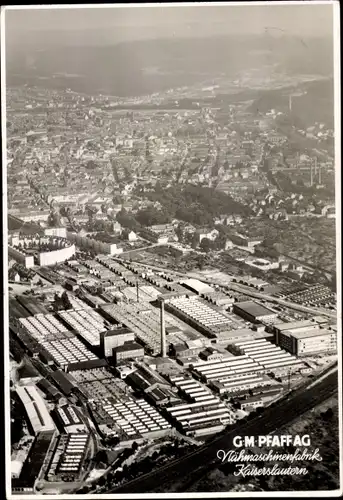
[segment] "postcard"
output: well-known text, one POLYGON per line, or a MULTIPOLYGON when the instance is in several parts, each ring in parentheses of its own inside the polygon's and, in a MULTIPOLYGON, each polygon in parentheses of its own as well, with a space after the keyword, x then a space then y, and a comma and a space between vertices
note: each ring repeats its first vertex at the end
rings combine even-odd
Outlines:
POLYGON ((1 11, 4 297, 6 490, 8 498, 163 498, 299 496, 336 497, 342 495, 342 419, 340 61, 339 3, 334 1, 254 2, 8 6, 1 11))

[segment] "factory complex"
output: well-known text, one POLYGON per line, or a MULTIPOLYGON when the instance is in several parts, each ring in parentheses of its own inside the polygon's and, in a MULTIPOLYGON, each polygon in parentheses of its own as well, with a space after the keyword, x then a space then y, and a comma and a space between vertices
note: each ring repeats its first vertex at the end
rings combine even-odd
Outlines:
MULTIPOLYGON (((30 430, 35 440, 30 453, 36 461, 36 477, 44 485, 60 482, 80 482, 89 472, 93 457, 99 443, 114 439, 119 447, 123 448, 157 439, 173 439, 177 436, 200 439, 221 431, 255 409, 270 404, 295 382, 315 370, 315 357, 335 352, 337 345, 337 329, 321 317, 298 321, 282 321, 277 312, 255 301, 240 301, 231 297, 226 301, 224 292, 219 292, 194 280, 181 281, 180 277, 149 273, 130 262, 118 262, 110 256, 100 256, 93 260, 71 261, 61 265, 58 284, 50 283, 46 300, 41 300, 32 294, 11 296, 10 336, 38 366, 44 368, 44 376, 15 386, 17 396, 24 407, 30 430), (64 274, 69 266, 75 276, 66 280, 64 274), (70 286, 75 278, 79 287, 78 294, 70 286), (44 460, 40 450, 44 450, 44 460)), ((21 472, 15 480, 18 491, 24 491, 21 472)))

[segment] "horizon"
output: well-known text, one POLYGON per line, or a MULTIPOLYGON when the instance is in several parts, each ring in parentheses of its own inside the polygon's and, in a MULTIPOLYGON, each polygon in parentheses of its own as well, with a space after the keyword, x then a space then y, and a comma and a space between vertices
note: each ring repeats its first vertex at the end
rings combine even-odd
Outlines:
MULTIPOLYGON (((23 43, 25 39, 39 43, 48 31, 54 38, 60 34, 73 34, 80 44, 85 42, 84 38, 95 37, 91 44, 108 44, 121 42, 168 39, 185 39, 236 36, 251 36, 266 35, 271 38, 299 37, 307 39, 331 39, 333 35, 333 24, 334 4, 330 2, 321 4, 301 4, 235 5, 225 4, 199 5, 191 6, 182 4, 162 6, 147 6, 136 8, 132 5, 107 6, 58 8, 54 6, 50 8, 18 9, 6 6, 4 20, 6 42, 15 45, 23 43), (247 17, 244 7, 250 6, 255 15, 247 17)), ((67 40, 55 40, 64 44, 67 40)))

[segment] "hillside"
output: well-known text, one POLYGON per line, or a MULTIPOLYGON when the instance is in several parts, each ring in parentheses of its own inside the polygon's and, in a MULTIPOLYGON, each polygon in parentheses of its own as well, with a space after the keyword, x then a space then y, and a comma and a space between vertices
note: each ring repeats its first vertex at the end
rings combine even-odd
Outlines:
POLYGON ((99 46, 94 44, 93 38, 86 33, 77 31, 72 38, 68 33, 61 32, 58 43, 55 32, 46 34, 40 41, 30 39, 19 44, 13 42, 6 44, 7 70, 7 80, 9 85, 16 85, 25 83, 54 88, 69 87, 73 90, 88 93, 102 92, 106 94, 119 96, 140 95, 175 87, 193 84, 219 75, 234 76, 240 71, 277 63, 286 74, 318 74, 327 75, 332 73, 332 48, 330 40, 311 39, 304 42, 295 38, 282 37, 277 39, 263 35, 235 37, 225 36, 206 38, 151 40, 127 42, 99 46))

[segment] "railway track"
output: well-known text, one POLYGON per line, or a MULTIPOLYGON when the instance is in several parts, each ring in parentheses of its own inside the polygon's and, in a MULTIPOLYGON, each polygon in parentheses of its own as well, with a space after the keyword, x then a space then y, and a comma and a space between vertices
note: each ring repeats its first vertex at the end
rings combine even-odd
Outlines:
POLYGON ((144 493, 157 491, 162 488, 166 492, 166 486, 179 478, 186 478, 191 474, 200 469, 207 471, 212 464, 220 463, 217 458, 218 449, 229 450, 232 446, 233 437, 237 435, 263 435, 271 433, 292 422, 298 417, 334 395, 338 389, 337 371, 328 376, 314 387, 302 392, 291 395, 274 407, 267 408, 262 414, 250 421, 245 422, 229 431, 224 435, 218 437, 182 458, 171 462, 162 467, 109 491, 109 493, 144 493))

